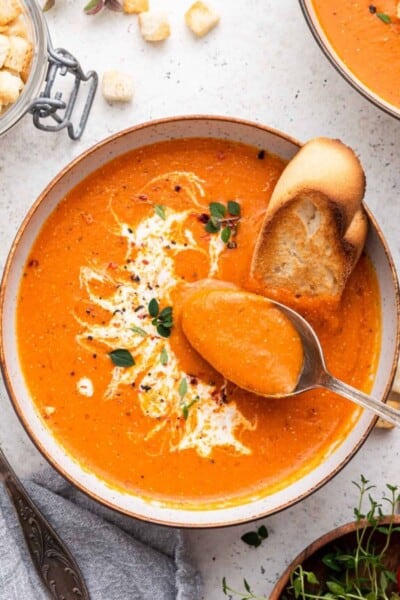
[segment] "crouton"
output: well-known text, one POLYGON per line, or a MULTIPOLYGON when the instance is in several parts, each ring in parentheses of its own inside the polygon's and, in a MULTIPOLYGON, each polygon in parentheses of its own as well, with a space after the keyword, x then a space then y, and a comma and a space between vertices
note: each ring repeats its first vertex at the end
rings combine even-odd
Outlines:
POLYGON ((12 73, 3 68, 0 72, 0 103, 7 105, 15 102, 18 98, 21 91, 23 87, 23 82, 19 75, 12 73))
POLYGON ((190 30, 198 37, 203 37, 217 25, 220 19, 219 15, 208 5, 201 1, 196 1, 187 11, 185 14, 185 21, 190 30))
POLYGON ((148 0, 123 0, 123 11, 128 14, 138 14, 149 10, 149 4, 148 0))
POLYGON ((111 70, 104 72, 102 82, 102 92, 105 99, 109 102, 128 102, 132 100, 134 91, 133 80, 129 74, 114 70, 111 70))
POLYGON ((19 2, 16 0, 1 0, 0 5, 0 26, 6 25, 18 17, 18 16, 22 11, 19 2))
POLYGON ((167 18, 165 14, 153 11, 146 11, 139 14, 138 20, 139 22, 139 26, 142 36, 146 41, 153 42, 158 42, 167 39, 170 35, 170 26, 167 18))
POLYGON ((11 70, 25 75, 25 80, 26 78, 27 70, 30 65, 32 54, 32 46, 29 41, 19 36, 11 35, 8 37, 9 43, 9 50, 4 65, 7 68, 11 70))

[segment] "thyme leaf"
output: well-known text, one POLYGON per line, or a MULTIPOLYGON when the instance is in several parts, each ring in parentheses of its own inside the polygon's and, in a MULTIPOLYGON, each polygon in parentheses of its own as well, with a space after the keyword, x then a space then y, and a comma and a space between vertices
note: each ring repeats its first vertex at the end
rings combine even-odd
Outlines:
POLYGON ((226 215, 226 208, 222 203, 218 202, 211 202, 209 205, 209 209, 211 217, 216 217, 214 218, 220 219, 224 218, 226 215))
POLYGON ((163 347, 160 354, 160 363, 164 366, 168 364, 168 359, 169 359, 167 351, 165 347, 163 347))
POLYGON ((157 300, 154 298, 149 302, 148 307, 148 311, 151 317, 157 317, 159 313, 159 306, 157 300))
POLYGON ((185 377, 181 380, 178 391, 181 399, 182 401, 188 390, 188 386, 186 377, 185 377))
POLYGON ((228 213, 232 216, 240 216, 241 210, 240 204, 238 202, 231 200, 227 202, 228 213))
POLYGON ((146 337, 148 334, 145 330, 137 326, 133 326, 130 328, 132 332, 137 333, 137 334, 143 336, 141 337, 146 337))
POLYGON ((231 230, 229 227, 225 227, 222 231, 221 234, 221 238, 224 243, 228 243, 229 240, 231 236, 231 230))
POLYGON ((388 14, 382 13, 378 13, 377 11, 376 15, 382 22, 386 24, 390 24, 392 22, 391 18, 388 14))
POLYGON ((166 218, 165 207, 162 205, 155 205, 154 208, 155 212, 162 220, 166 220, 166 218))
POLYGON ((182 412, 184 420, 187 420, 189 413, 190 408, 196 403, 199 401, 199 397, 195 397, 190 403, 186 404, 182 407, 182 412))
POLYGON ((108 354, 114 365, 120 367, 130 367, 135 365, 135 361, 130 351, 126 349, 119 348, 109 352, 108 354))

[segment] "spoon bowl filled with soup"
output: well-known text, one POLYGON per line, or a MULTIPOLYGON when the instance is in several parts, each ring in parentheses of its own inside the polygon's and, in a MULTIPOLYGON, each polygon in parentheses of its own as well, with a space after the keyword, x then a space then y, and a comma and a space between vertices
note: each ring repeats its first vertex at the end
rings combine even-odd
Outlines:
MULTIPOLYGON (((1 289, 1 355, 4 378, 14 407, 31 438, 49 461, 76 486, 105 505, 138 518, 171 525, 206 527, 237 523, 274 513, 304 498, 327 481, 347 463, 369 435, 376 417, 329 391, 314 390, 286 400, 262 398, 237 386, 222 368, 203 359, 184 334, 191 319, 201 331, 202 312, 184 310, 192 293, 208 299, 210 289, 240 290, 266 297, 272 288, 253 276, 257 242, 265 234, 267 207, 285 168, 302 146, 287 135, 256 124, 228 118, 192 116, 152 122, 122 132, 95 146, 64 169, 42 193, 23 222, 7 261, 1 289)), ((389 392, 397 358, 398 326, 398 289, 391 256, 377 224, 366 209, 365 245, 346 273, 346 282, 335 302, 303 293, 304 309, 318 334, 332 374, 383 401, 389 392)), ((223 309, 222 321, 210 302, 204 326, 216 341, 231 317, 228 306, 223 309)), ((281 293, 281 301, 299 308, 299 299, 281 293)), ((232 365, 233 370, 246 365, 246 347, 243 335, 243 365, 232 365)))

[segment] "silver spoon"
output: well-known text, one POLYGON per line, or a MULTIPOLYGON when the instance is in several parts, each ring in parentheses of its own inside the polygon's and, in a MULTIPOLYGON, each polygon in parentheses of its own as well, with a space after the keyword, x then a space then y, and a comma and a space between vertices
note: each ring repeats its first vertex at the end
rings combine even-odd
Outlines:
POLYGON ((60 538, 31 499, 8 462, 0 448, 0 479, 4 484, 13 503, 34 565, 44 585, 51 597, 57 600, 89 600, 89 594, 78 566, 68 549, 60 538))
POLYGON ((274 304, 288 317, 299 334, 303 347, 304 357, 302 370, 294 390, 290 393, 277 397, 291 397, 311 389, 320 388, 328 389, 342 396, 371 411, 385 420, 400 428, 400 412, 336 378, 329 373, 325 364, 323 351, 316 333, 312 327, 300 314, 286 306, 278 302, 269 300, 274 304))

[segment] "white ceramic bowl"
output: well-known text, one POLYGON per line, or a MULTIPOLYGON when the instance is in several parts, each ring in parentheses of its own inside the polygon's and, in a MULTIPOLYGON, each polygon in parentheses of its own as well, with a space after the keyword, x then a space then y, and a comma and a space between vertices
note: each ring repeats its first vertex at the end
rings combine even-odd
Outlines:
POLYGON ((400 119, 400 107, 397 106, 387 101, 371 89, 355 75, 346 63, 341 59, 321 25, 315 12, 312 0, 299 0, 301 8, 307 23, 315 39, 319 46, 331 63, 350 85, 376 106, 395 117, 400 119))
MULTIPOLYGON (((194 116, 169 119, 143 124, 115 135, 89 150, 66 167, 48 186, 40 196, 25 219, 10 251, 3 278, 0 298, 1 320, 1 361, 5 380, 12 403, 24 427, 41 452, 64 476, 89 495, 110 507, 129 515, 164 524, 195 527, 208 527, 232 524, 252 520, 281 510, 304 498, 332 478, 351 458, 366 439, 377 419, 369 412, 364 412, 346 438, 323 463, 294 483, 266 497, 235 506, 224 507, 217 509, 192 510, 183 508, 172 508, 159 502, 152 502, 113 489, 94 474, 86 471, 57 443, 36 411, 20 369, 16 336, 15 309, 20 279, 31 247, 43 223, 56 206, 73 187, 90 173, 105 163, 132 149, 151 143, 175 138, 198 137, 224 138, 267 149, 285 159, 290 159, 298 151, 300 144, 289 136, 263 126, 239 120, 217 117, 194 116)), ((382 300, 382 351, 372 392, 375 397, 384 401, 389 393, 396 365, 399 333, 399 306, 397 281, 391 257, 381 232, 372 218, 367 244, 367 251, 373 262, 378 276, 382 300)))

